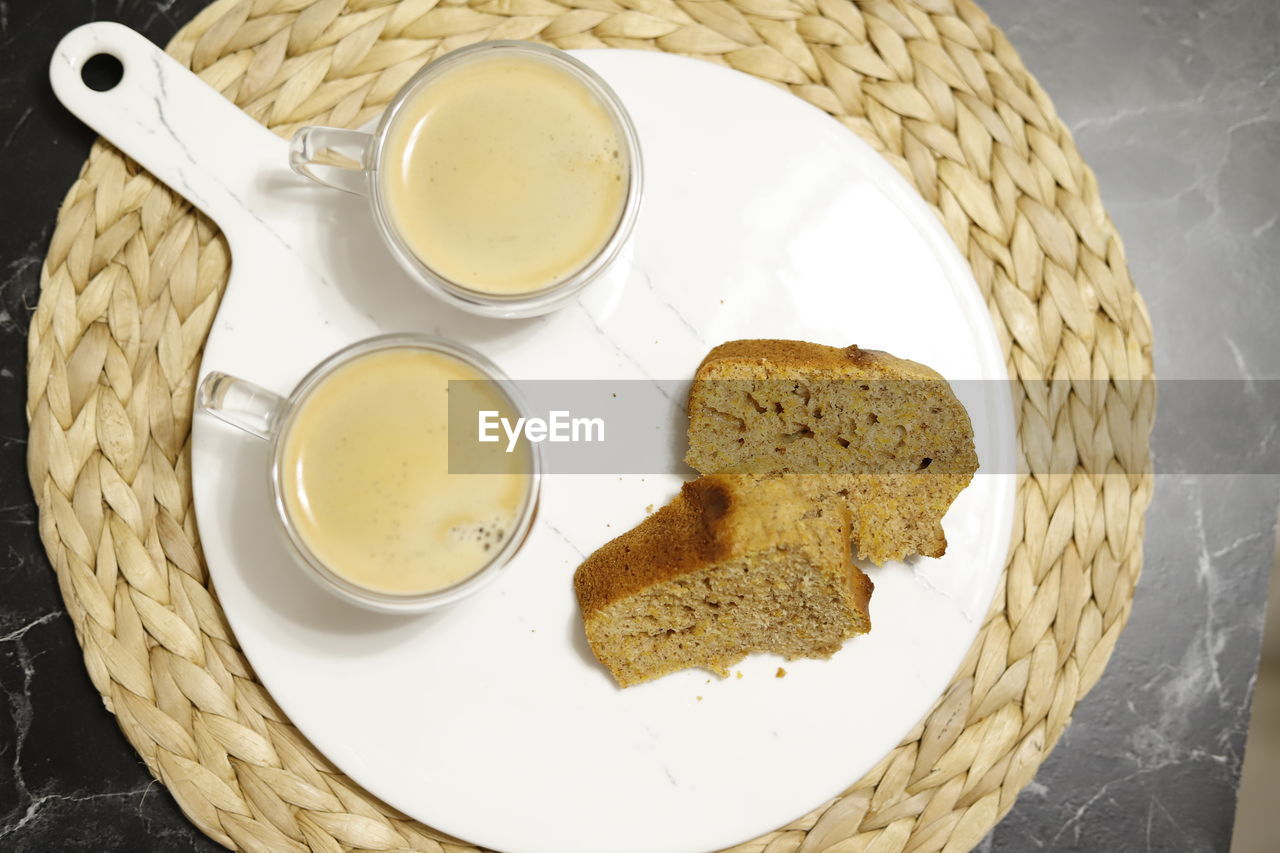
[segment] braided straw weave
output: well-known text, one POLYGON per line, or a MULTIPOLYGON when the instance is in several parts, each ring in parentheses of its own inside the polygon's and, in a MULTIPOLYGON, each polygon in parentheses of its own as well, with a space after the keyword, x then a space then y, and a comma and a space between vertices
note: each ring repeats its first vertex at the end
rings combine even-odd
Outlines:
MULTIPOLYGON (((734 849, 743 853, 968 850, 1006 813, 1062 733, 1076 703, 1100 677, 1128 615, 1139 572, 1154 392, 1148 382, 1045 382, 1049 379, 1143 379, 1151 377, 1149 317, 1127 274, 1121 244, 1101 204, 1097 185, 1047 98, 984 12, 961 0, 217 0, 179 33, 167 50, 255 118, 285 136, 302 123, 354 126, 370 120, 423 62, 466 43, 487 39, 541 39, 563 48, 611 46, 669 51, 723 64, 783 86, 836 117, 887 157, 936 209, 975 273, 1008 356, 1026 466, 1036 474, 1020 481, 1013 548, 989 618, 937 707, 881 763, 845 793, 789 826, 734 849)), ((99 140, 61 209, 47 256, 29 338, 29 475, 40 510, 40 531, 81 644, 89 675, 130 742, 196 825, 222 845, 246 851, 473 850, 391 810, 354 786, 309 745, 273 703, 239 651, 207 580, 191 506, 189 429, 198 359, 228 274, 229 250, 214 226, 147 173, 99 140)))

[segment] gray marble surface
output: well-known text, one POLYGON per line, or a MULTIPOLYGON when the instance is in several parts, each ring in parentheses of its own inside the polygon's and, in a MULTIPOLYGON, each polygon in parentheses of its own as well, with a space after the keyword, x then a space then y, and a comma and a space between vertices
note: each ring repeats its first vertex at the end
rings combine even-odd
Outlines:
MULTIPOLYGON (((1280 3, 1268 0, 1138 2, 1134 0, 986 0, 985 5, 1047 89, 1098 175, 1105 201, 1125 238, 1133 277, 1147 300, 1155 328, 1157 369, 1163 378, 1210 380, 1279 377, 1280 337, 1273 332, 1280 296, 1280 3)), ((25 330, 38 293, 38 273, 59 201, 80 166, 92 137, 54 103, 46 81, 47 58, 61 33, 89 19, 119 19, 163 43, 205 0, 0 0, 0 167, 6 190, 0 209, 0 692, 0 851, 210 851, 219 849, 186 822, 163 787, 152 782, 91 687, 35 530, 34 506, 25 481, 25 330)), ((1147 525, 1146 564, 1130 623, 1101 682, 1080 706, 1061 743, 1010 814, 982 844, 983 851, 1092 850, 1225 851, 1228 847, 1263 616, 1267 571, 1275 546, 1277 477, 1193 473, 1160 475, 1147 525)), ((1193 410, 1157 424, 1156 456, 1191 432, 1213 430, 1221 412, 1193 410)))

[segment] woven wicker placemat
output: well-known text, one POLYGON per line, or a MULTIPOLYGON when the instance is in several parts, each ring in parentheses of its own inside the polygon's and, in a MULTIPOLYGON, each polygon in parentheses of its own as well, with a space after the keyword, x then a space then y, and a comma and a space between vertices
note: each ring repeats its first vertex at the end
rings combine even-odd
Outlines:
MULTIPOLYGON (((782 86, 832 114, 888 158, 934 207, 971 265, 1009 359, 1024 459, 1033 473, 1020 482, 1013 545, 991 614, 939 705, 874 769, 841 796, 785 828, 734 849, 761 853, 967 850, 1005 813, 1061 735, 1075 704, 1099 678, 1129 613, 1140 566, 1154 392, 1152 383, 1104 381, 1151 377, 1150 325, 1094 180, 1047 97, 985 14, 965 0, 475 0, 218 0, 180 31, 167 50, 255 118, 285 136, 302 123, 356 126, 372 118, 416 68, 440 53, 483 38, 541 39, 563 48, 612 46, 670 51, 724 64, 782 86)), ((223 845, 249 851, 473 850, 398 814, 355 787, 310 746, 279 710, 244 660, 209 585, 192 512, 189 443, 195 370, 229 270, 229 249, 211 222, 101 140, 65 199, 46 258, 29 339, 29 474, 40 511, 40 529, 94 684, 143 759, 200 829, 223 845)), ((501 800, 520 791, 495 791, 494 820, 501 820, 501 800)))

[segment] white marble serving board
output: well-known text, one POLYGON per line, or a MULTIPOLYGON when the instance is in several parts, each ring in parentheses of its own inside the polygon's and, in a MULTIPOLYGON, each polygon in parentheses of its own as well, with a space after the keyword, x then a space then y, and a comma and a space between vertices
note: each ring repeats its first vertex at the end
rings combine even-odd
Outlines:
MULTIPOLYGON (((273 697, 317 747, 360 785, 413 817, 472 842, 513 853, 689 853, 727 846, 784 824, 838 794, 888 752, 940 696, 977 631, 997 585, 1012 528, 1015 436, 1007 390, 988 382, 986 393, 968 397, 982 470, 945 520, 950 546, 945 558, 874 568, 873 630, 827 661, 790 661, 781 680, 776 657, 750 657, 728 681, 690 670, 626 691, 617 688, 586 648, 569 578, 583 556, 669 499, 679 487, 678 477, 550 476, 534 532, 508 572, 480 595, 435 615, 402 619, 358 611, 320 591, 291 561, 270 507, 266 446, 202 415, 193 426, 193 488, 204 553, 220 600, 239 643, 273 697)), ((687 378, 712 344, 743 337, 795 338, 884 349, 934 366, 950 379, 1007 379, 1000 347, 972 275, 931 211, 885 161, 829 116, 766 83, 716 66, 662 54, 615 50, 577 52, 614 87, 634 117, 646 163, 646 192, 627 267, 555 315, 528 321, 487 320, 459 314, 424 294, 385 253, 361 199, 312 186, 287 170, 285 144, 135 33, 113 24, 93 24, 66 36, 50 69, 56 93, 73 112, 214 219, 225 232, 233 254, 231 278, 205 349, 202 372, 217 368, 286 393, 314 362, 346 343, 384 330, 428 331, 465 341, 517 378, 687 378), (114 90, 97 94, 80 83, 79 67, 98 51, 121 58, 125 78, 114 90)))

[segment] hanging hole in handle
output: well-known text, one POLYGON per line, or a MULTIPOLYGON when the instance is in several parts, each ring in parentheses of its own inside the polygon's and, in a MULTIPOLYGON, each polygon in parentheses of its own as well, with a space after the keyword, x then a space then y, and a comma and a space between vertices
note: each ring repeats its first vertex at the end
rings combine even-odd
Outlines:
POLYGON ((116 57, 110 54, 100 53, 89 58, 81 68, 81 79, 88 88, 98 92, 106 92, 116 87, 122 80, 124 73, 123 63, 116 57))

